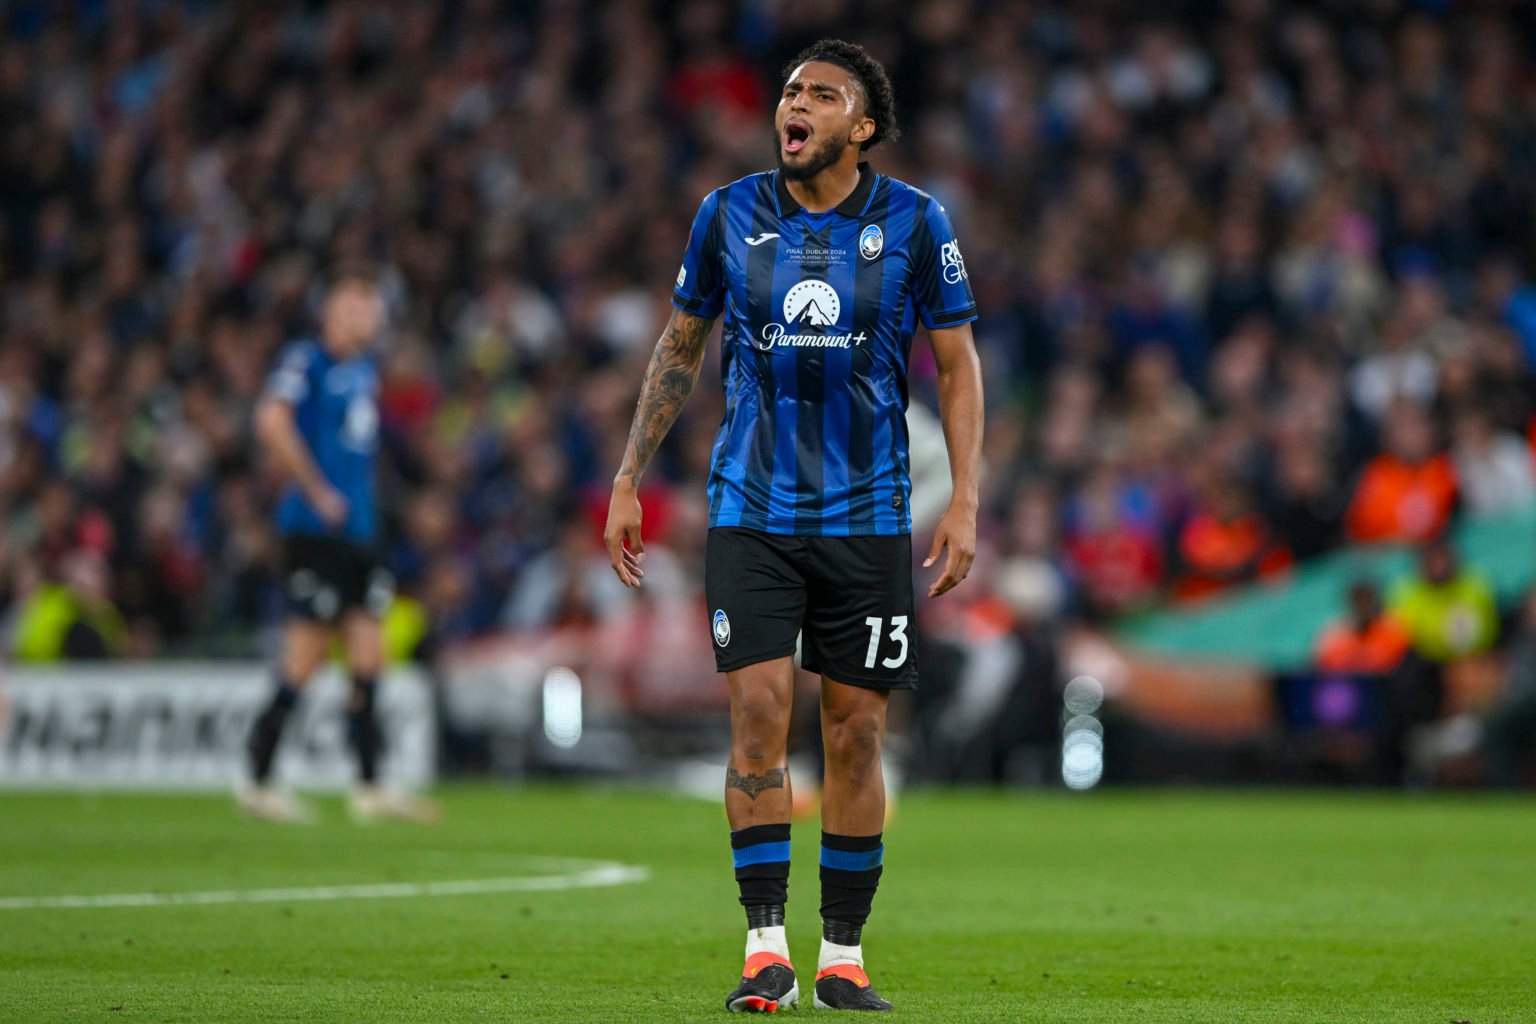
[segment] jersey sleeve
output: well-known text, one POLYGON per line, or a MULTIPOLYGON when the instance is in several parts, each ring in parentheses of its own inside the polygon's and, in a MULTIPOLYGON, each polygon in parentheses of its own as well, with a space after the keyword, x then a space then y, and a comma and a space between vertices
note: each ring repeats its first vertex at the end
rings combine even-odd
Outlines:
POLYGON ((914 234, 913 266, 914 270, 913 293, 916 308, 925 327, 931 330, 953 327, 976 319, 978 315, 965 266, 954 231, 942 206, 931 198, 927 201, 914 234))
POLYGON ((274 369, 267 379, 263 394, 264 398, 283 402, 290 405, 299 405, 310 393, 310 378, 314 364, 313 351, 308 344, 300 342, 290 345, 282 352, 274 369))
POLYGON ((721 222, 720 193, 717 189, 703 201, 695 218, 673 292, 672 303, 678 309, 704 318, 715 318, 722 311, 725 291, 723 228, 721 222))

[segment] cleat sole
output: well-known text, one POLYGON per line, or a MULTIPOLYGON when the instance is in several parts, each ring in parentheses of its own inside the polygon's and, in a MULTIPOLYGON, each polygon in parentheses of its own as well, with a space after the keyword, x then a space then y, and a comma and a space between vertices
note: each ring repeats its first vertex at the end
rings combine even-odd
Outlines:
POLYGON ((782 997, 777 1000, 755 995, 742 997, 731 1002, 727 1007, 728 1011, 734 1013, 773 1013, 781 1010, 798 1007, 798 985, 795 985, 782 997))

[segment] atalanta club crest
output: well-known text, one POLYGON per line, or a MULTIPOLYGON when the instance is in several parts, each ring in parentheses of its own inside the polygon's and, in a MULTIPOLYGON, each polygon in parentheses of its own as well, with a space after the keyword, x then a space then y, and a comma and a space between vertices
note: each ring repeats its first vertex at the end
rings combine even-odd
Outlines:
POLYGON ((859 236, 859 251, 866 260, 873 260, 879 255, 883 248, 883 232, 878 225, 871 224, 865 227, 859 236))
POLYGON ((723 609, 717 609, 713 617, 713 633, 716 644, 723 648, 729 645, 731 635, 731 627, 728 616, 723 609))

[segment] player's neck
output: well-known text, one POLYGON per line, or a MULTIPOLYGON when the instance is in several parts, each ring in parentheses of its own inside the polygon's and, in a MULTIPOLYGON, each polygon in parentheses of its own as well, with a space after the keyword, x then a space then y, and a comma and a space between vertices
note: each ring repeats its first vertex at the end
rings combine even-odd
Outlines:
POLYGON ((786 178, 786 187, 791 196, 808 212, 821 213, 834 209, 857 188, 860 178, 857 153, 853 153, 805 181, 786 178))

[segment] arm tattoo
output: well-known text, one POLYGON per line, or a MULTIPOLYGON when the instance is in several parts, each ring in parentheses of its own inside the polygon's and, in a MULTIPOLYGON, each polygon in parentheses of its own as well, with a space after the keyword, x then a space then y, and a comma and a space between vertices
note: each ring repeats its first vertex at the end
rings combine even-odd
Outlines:
POLYGON ((676 310, 669 321, 654 351, 646 372, 619 476, 637 478, 641 475, 677 417, 696 383, 702 363, 705 343, 713 326, 713 321, 676 310))
POLYGON ((784 789, 786 770, 782 768, 769 769, 762 774, 750 773, 743 776, 732 767, 727 768, 727 788, 737 789, 745 793, 754 801, 761 792, 770 789, 784 789))

